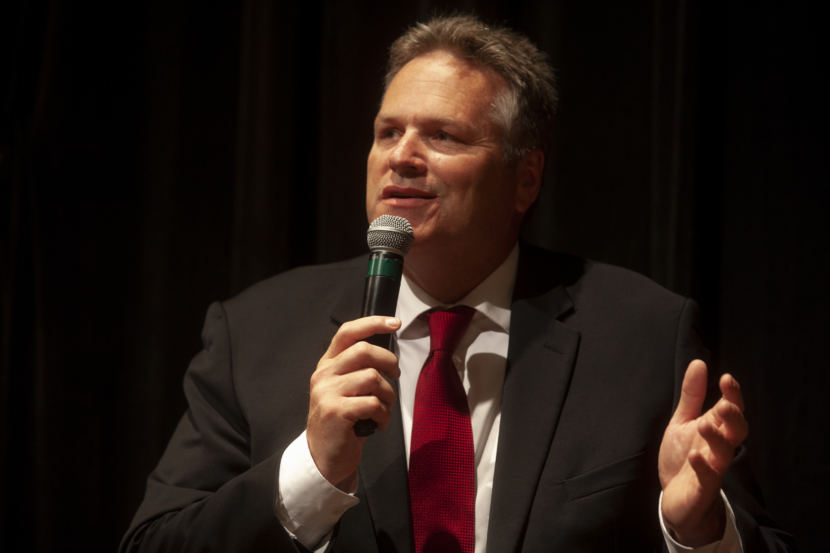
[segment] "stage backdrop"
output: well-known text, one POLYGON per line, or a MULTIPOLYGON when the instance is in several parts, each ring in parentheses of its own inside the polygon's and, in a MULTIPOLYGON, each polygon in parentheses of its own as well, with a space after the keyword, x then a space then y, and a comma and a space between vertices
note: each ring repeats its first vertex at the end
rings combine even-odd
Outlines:
MULTIPOLYGON (((189 360, 198 350, 201 321, 208 302, 229 297, 261 278, 300 264, 337 260, 364 252, 363 185, 373 116, 379 102, 385 52, 391 40, 417 19, 448 9, 444 2, 332 2, 83 2, 34 0, 13 2, 0 13, 3 95, 0 152, 2 327, 0 338, 0 548, 4 551, 113 551, 142 495, 144 484, 184 408, 180 382, 189 360)), ((757 2, 744 9, 731 3, 473 0, 448 4, 518 28, 548 52, 557 69, 561 93, 556 140, 539 203, 526 236, 541 245, 631 267, 702 303, 707 340, 724 366, 741 378, 747 400, 752 460, 771 512, 810 552, 827 545, 820 530, 828 517, 827 452, 828 228, 826 209, 828 127, 823 22, 808 2, 757 2)))

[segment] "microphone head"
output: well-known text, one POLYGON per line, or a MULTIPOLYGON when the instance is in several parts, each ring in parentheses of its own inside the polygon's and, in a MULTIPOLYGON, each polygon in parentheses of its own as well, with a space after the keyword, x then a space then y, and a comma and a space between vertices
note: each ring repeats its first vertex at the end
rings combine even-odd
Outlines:
POLYGON ((414 239, 414 235, 411 225, 406 218, 384 214, 375 219, 369 226, 367 233, 367 241, 370 251, 391 251, 404 256, 410 248, 414 239))

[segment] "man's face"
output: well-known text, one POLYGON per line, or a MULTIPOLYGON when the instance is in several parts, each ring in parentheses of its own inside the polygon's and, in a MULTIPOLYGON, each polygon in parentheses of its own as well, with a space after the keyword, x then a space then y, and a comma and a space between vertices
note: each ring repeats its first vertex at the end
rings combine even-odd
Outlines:
POLYGON ((413 59, 402 68, 389 85, 374 124, 374 141, 367 162, 367 214, 370 221, 382 214, 402 216, 409 220, 414 230, 415 240, 412 251, 426 252, 456 248, 460 252, 485 254, 512 246, 522 215, 532 201, 516 190, 520 188, 517 170, 505 163, 502 141, 503 131, 492 120, 492 102, 505 85, 503 79, 491 70, 471 65, 444 51, 436 51, 413 59))

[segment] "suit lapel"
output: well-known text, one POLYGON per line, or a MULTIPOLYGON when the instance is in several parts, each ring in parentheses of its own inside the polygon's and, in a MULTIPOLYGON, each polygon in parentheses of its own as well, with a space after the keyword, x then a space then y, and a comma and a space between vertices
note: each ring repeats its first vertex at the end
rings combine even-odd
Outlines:
POLYGON ((371 436, 364 445, 362 461, 359 470, 361 485, 374 525, 374 529, 380 551, 405 552, 411 550, 410 510, 406 460, 400 408, 392 409, 391 420, 386 429, 371 436))
POLYGON ((528 283, 528 270, 519 269, 517 277, 517 293, 512 308, 508 363, 503 391, 501 420, 488 534, 488 551, 506 552, 519 550, 524 530, 542 470, 546 460, 562 407, 567 394, 579 341, 579 333, 557 320, 574 307, 563 285, 550 289, 551 283, 567 281, 561 273, 562 265, 554 274, 538 270, 538 264, 530 280, 547 280, 548 292, 535 295, 540 288, 528 283))
MULTIPOLYGON (((392 410, 390 422, 385 430, 376 432, 366 440, 363 449, 361 463, 359 467, 360 487, 358 493, 368 509, 373 526, 365 535, 375 535, 379 552, 408 552, 411 548, 410 511, 405 447, 400 409, 397 403, 392 410)), ((332 318, 333 323, 338 326, 344 322, 360 317, 360 306, 358 302, 363 288, 346 293, 334 307, 332 318)), ((392 382, 396 392, 398 392, 397 382, 392 382)))

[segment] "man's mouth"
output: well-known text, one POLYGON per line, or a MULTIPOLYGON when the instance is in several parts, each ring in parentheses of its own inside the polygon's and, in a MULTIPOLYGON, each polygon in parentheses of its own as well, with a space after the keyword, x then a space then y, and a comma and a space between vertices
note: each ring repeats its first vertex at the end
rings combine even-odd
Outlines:
POLYGON ((381 198, 384 199, 432 199, 438 196, 437 195, 426 190, 412 187, 405 187, 394 185, 390 185, 383 188, 381 198))

